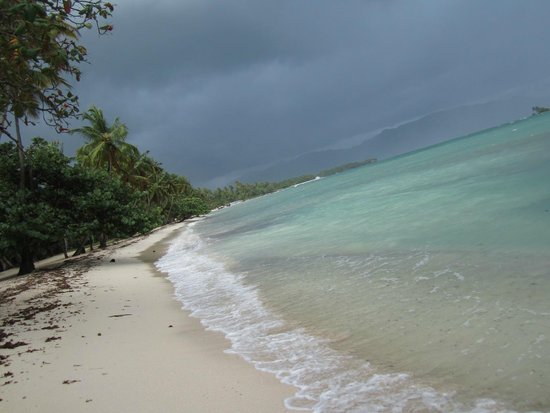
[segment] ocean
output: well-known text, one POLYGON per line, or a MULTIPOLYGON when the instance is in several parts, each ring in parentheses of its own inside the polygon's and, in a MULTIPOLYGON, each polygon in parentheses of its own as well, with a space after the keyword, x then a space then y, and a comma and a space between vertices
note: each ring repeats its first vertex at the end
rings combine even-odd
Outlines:
POLYGON ((290 188, 217 211, 185 227, 156 266, 167 274, 181 303, 209 329, 223 332, 232 344, 229 352, 238 354, 253 365, 298 388, 296 394, 284 402, 289 409, 319 412, 550 412, 550 115, 539 115, 371 165, 290 188))

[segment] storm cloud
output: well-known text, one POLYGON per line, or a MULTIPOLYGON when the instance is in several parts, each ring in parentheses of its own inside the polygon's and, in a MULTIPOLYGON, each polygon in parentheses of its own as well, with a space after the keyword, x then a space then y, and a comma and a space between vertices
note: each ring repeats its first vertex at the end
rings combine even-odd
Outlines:
POLYGON ((550 98, 550 56, 544 48, 550 43, 550 31, 547 20, 550 13, 550 2, 510 0, 483 2, 472 0, 341 0, 236 0, 224 2, 210 0, 156 1, 119 0, 115 11, 113 35, 100 37, 88 32, 82 38, 89 51, 90 64, 85 66, 83 79, 76 87, 84 109, 91 103, 103 108, 108 118, 118 117, 130 127, 129 140, 161 161, 167 170, 188 176, 195 185, 210 185, 228 182, 242 171, 361 137, 369 132, 445 108, 517 95, 545 99, 550 98))

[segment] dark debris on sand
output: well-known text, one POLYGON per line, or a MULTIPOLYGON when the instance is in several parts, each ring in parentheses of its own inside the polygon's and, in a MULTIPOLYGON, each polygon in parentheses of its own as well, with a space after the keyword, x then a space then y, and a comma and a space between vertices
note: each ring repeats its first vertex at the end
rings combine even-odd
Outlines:
MULTIPOLYGON (((65 302, 61 299, 63 294, 71 293, 87 285, 82 275, 92 267, 101 263, 95 258, 101 258, 106 254, 99 251, 89 255, 67 260, 55 268, 39 270, 27 275, 6 280, 3 289, 0 289, 0 351, 0 367, 5 368, 10 365, 10 357, 40 350, 31 348, 21 352, 14 352, 10 350, 31 344, 24 341, 24 333, 35 330, 54 330, 58 333, 63 331, 60 326, 65 318, 71 314, 79 314, 78 305, 70 302, 65 302)), ((60 340, 61 336, 52 336, 45 339, 45 343, 60 340)), ((6 374, 11 373, 2 369, 0 375, 7 378, 6 374)))

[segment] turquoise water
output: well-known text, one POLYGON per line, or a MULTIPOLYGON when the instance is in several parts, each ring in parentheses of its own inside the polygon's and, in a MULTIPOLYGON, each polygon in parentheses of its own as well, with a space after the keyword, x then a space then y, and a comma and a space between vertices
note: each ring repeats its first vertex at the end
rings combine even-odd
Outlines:
POLYGON ((300 389, 286 404, 289 408, 321 412, 450 411, 465 412, 550 411, 550 157, 550 115, 541 115, 386 161, 308 183, 218 211, 187 227, 157 265, 169 274, 181 302, 209 328, 224 332, 232 343, 231 351, 300 389))

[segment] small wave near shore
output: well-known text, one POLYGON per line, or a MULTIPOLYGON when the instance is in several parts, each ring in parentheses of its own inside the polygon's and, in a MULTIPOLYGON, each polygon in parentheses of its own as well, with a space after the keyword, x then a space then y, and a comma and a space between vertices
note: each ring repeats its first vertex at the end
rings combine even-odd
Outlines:
POLYGON ((439 412, 510 412, 501 403, 487 399, 478 399, 468 406, 456 401, 452 392, 441 392, 416 380, 408 373, 383 372, 368 363, 350 355, 335 350, 330 347, 330 340, 310 334, 306 329, 291 327, 280 317, 273 313, 264 305, 257 289, 245 282, 245 276, 227 271, 223 264, 207 256, 208 243, 193 230, 194 222, 184 228, 180 236, 173 241, 165 256, 156 262, 156 267, 168 274, 168 278, 174 285, 176 297, 193 316, 199 318, 206 329, 223 333, 232 345, 226 352, 238 354, 258 369, 272 373, 282 382, 299 388, 296 394, 284 402, 288 409, 318 412, 414 412, 422 411, 439 412))

